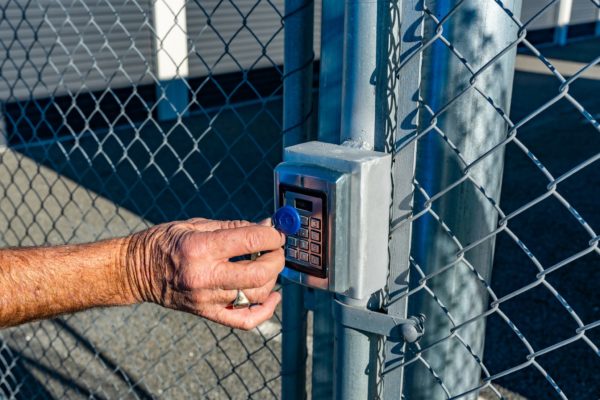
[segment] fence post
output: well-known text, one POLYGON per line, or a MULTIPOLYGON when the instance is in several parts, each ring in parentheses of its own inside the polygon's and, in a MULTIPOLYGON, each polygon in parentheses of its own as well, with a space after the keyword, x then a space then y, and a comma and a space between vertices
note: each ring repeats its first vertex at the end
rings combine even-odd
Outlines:
MULTIPOLYGON (((381 151, 385 150, 386 135, 389 123, 388 75, 389 13, 390 2, 347 0, 345 4, 341 117, 341 142, 349 141, 355 146, 381 151)), ((334 395, 336 399, 359 399, 376 398, 380 389, 379 375, 382 337, 346 327, 336 321, 334 331, 334 395)), ((382 305, 370 298, 352 299, 342 296, 337 296, 337 300, 352 306, 366 308, 378 308, 382 305)), ((385 280, 379 285, 383 289, 386 285, 385 280)), ((387 232, 388 226, 382 226, 387 232)))
POLYGON ((341 109, 342 89, 343 59, 344 27, 344 1, 323 1, 321 19, 321 45, 319 91, 319 113, 320 117, 318 122, 319 130, 319 141, 338 144, 340 140, 341 109))
POLYGON ((600 6, 597 11, 595 27, 595 36, 600 36, 600 6))
POLYGON ((8 145, 8 134, 6 124, 4 108, 4 102, 0 101, 0 149, 8 145))
MULTIPOLYGON (((313 39, 314 5, 313 0, 286 0, 284 18, 284 57, 283 94, 283 143, 284 147, 307 141, 311 136, 311 121, 313 112, 312 97, 313 39)), ((307 332, 306 321, 306 311, 304 307, 304 287, 283 278, 282 353, 282 398, 286 400, 306 398, 306 336, 307 332)))
MULTIPOLYGON (((318 137, 319 141, 339 144, 340 140, 341 106, 342 92, 342 70, 344 22, 344 1, 322 1, 320 74, 319 81, 319 108, 318 137)), ((314 294, 313 327, 313 357, 312 380, 312 400, 327 400, 333 397, 333 347, 334 343, 333 320, 331 309, 333 294, 315 289, 314 294)))
MULTIPOLYGON (((495 109, 478 91, 471 88, 458 97, 451 107, 444 108, 469 82, 474 76, 439 39, 424 53, 421 91, 424 103, 436 113, 422 112, 422 126, 436 125, 459 149, 468 164, 506 137, 507 125, 495 109)), ((495 235, 457 259, 458 247, 434 218, 427 214, 413 223, 412 257, 427 275, 455 261, 453 268, 426 282, 458 324, 481 314, 487 309, 487 292, 466 265, 466 259, 488 283, 491 276, 495 235)), ((436 0, 428 4, 435 15, 442 19, 457 4, 462 3, 443 26, 443 36, 456 48, 476 72, 517 40, 518 28, 499 7, 499 3, 476 0, 436 0)), ((432 207, 454 236, 464 246, 484 237, 497 227, 497 212, 470 181, 466 181, 455 190, 450 190, 433 202, 432 207)), ((422 188, 432 197, 464 176, 463 165, 445 140, 433 130, 419 140, 417 151, 416 178, 422 188)), ((447 340, 422 354, 451 395, 457 395, 480 385, 481 366, 457 340, 447 340)), ((475 79, 475 85, 499 107, 509 113, 516 49, 515 45, 475 79)), ((409 314, 423 313, 427 318, 421 346, 425 347, 451 333, 452 325, 438 304, 422 292, 409 298, 409 314)), ((424 366, 413 363, 406 370, 404 394, 409 399, 438 399, 447 398, 440 384, 424 366)), ((468 172, 495 202, 499 201, 503 168, 503 151, 495 151, 468 172)), ((482 357, 485 332, 485 319, 481 318, 462 327, 458 332, 474 353, 482 357)), ((521 0, 510 0, 502 3, 517 19, 520 15, 521 0)), ((436 24, 426 24, 426 38, 435 35, 436 24)), ((464 398, 477 398, 476 392, 464 398)))
MULTIPOLYGON (((397 127, 389 142, 387 151, 392 152, 392 174, 393 188, 390 215, 390 237, 389 241, 390 267, 386 304, 387 313, 403 319, 407 317, 407 303, 405 295, 407 290, 411 242, 412 224, 405 221, 412 211, 413 187, 417 141, 409 139, 415 134, 419 118, 418 101, 420 93, 422 54, 419 50, 423 37, 423 0, 403 0, 400 7, 399 63, 403 67, 399 70, 397 86, 397 127)), ((387 338, 385 345, 385 352, 383 370, 383 400, 397 400, 402 392, 404 372, 400 365, 404 359, 404 342, 387 338)))
POLYGON ((185 0, 154 0, 153 5, 154 29, 154 36, 156 55, 156 67, 158 80, 156 90, 158 106, 157 106, 158 120, 165 120, 174 119, 184 115, 189 102, 188 86, 185 80, 189 74, 188 60, 186 4, 185 0))

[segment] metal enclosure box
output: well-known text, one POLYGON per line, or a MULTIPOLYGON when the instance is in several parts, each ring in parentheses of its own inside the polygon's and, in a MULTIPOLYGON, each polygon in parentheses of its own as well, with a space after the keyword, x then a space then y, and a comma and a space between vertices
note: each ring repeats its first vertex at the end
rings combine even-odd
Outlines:
POLYGON ((286 247, 286 267, 283 274, 286 278, 310 287, 327 290, 357 299, 364 299, 379 291, 386 284, 388 265, 389 208, 391 196, 391 155, 384 153, 319 142, 309 142, 285 148, 284 161, 275 168, 275 202, 278 207, 288 204, 297 208, 301 216, 302 228, 295 236, 288 236, 286 247))

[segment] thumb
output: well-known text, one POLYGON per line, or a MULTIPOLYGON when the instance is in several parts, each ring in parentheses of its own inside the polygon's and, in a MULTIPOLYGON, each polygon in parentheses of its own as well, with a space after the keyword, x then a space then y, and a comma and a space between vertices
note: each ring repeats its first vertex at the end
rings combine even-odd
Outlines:
POLYGON ((273 218, 267 218, 263 220, 259 222, 258 221, 258 225, 266 226, 270 227, 273 226, 272 219, 273 218))

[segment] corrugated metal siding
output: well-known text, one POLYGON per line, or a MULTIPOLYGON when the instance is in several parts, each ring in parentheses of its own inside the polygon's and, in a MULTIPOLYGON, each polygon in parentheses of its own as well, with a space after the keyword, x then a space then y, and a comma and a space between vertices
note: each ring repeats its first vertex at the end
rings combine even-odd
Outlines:
MULTIPOLYGON (((539 29, 550 28, 556 26, 558 7, 558 1, 547 9, 527 26, 528 31, 539 29)), ((522 5, 521 20, 524 23, 534 16, 537 13, 546 5, 549 3, 549 0, 524 0, 522 5)))
MULTIPOLYGON (((122 87, 153 82, 155 66, 151 28, 152 20, 152 0, 112 0, 107 2, 87 1, 63 3, 51 0, 39 0, 31 3, 26 0, 0 0, 0 49, 6 56, 0 65, 0 98, 8 102, 33 97, 59 96, 72 93, 122 87)), ((251 68, 271 67, 283 64, 283 28, 281 18, 284 11, 283 0, 238 1, 234 4, 217 0, 189 1, 187 7, 190 77, 236 72, 251 68)), ((320 48, 320 2, 315 2, 315 52, 318 59, 320 48)))
POLYGON ((109 3, 88 1, 63 3, 50 0, 40 0, 34 2, 1 0, 0 4, 3 10, 0 16, 0 48, 6 55, 0 66, 0 98, 9 101, 31 97, 47 97, 100 89, 107 87, 128 87, 134 82, 149 82, 152 78, 148 73, 152 67, 152 43, 150 31, 151 18, 149 1, 113 0, 109 3))
POLYGON ((570 24, 579 24, 593 22, 598 20, 598 15, 599 11, 597 6, 593 4, 591 0, 574 0, 572 8, 570 24))
POLYGON ((191 43, 189 64, 191 76, 198 76, 234 72, 247 68, 270 67, 283 64, 283 31, 282 16, 284 12, 283 0, 267 1, 239 1, 234 4, 217 0, 203 0, 205 1, 188 3, 187 13, 188 23, 188 34, 191 43))
POLYGON ((314 47, 315 55, 316 59, 320 59, 320 55, 321 33, 321 13, 322 1, 316 1, 314 7, 315 7, 314 34, 314 47))
MULTIPOLYGON (((598 19, 598 7, 590 0, 573 0, 571 16, 568 24, 572 25, 593 22, 598 19)), ((528 26, 528 30, 551 28, 556 26, 559 1, 551 6, 528 26)), ((549 3, 549 0, 524 0, 522 8, 522 21, 526 21, 534 15, 547 4, 549 3)))

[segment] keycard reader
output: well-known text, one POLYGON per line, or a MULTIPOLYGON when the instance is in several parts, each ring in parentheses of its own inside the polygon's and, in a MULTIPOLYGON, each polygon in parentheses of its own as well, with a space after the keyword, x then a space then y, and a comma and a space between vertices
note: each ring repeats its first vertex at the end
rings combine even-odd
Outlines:
POLYGON ((331 291, 359 299, 380 288, 386 277, 377 275, 386 274, 388 254, 387 250, 389 218, 389 204, 391 195, 390 154, 319 142, 308 142, 286 148, 284 152, 284 161, 275 168, 275 204, 277 208, 287 205, 295 207, 300 215, 301 228, 295 234, 287 236, 285 247, 286 267, 283 274, 286 278, 310 287, 331 291))

